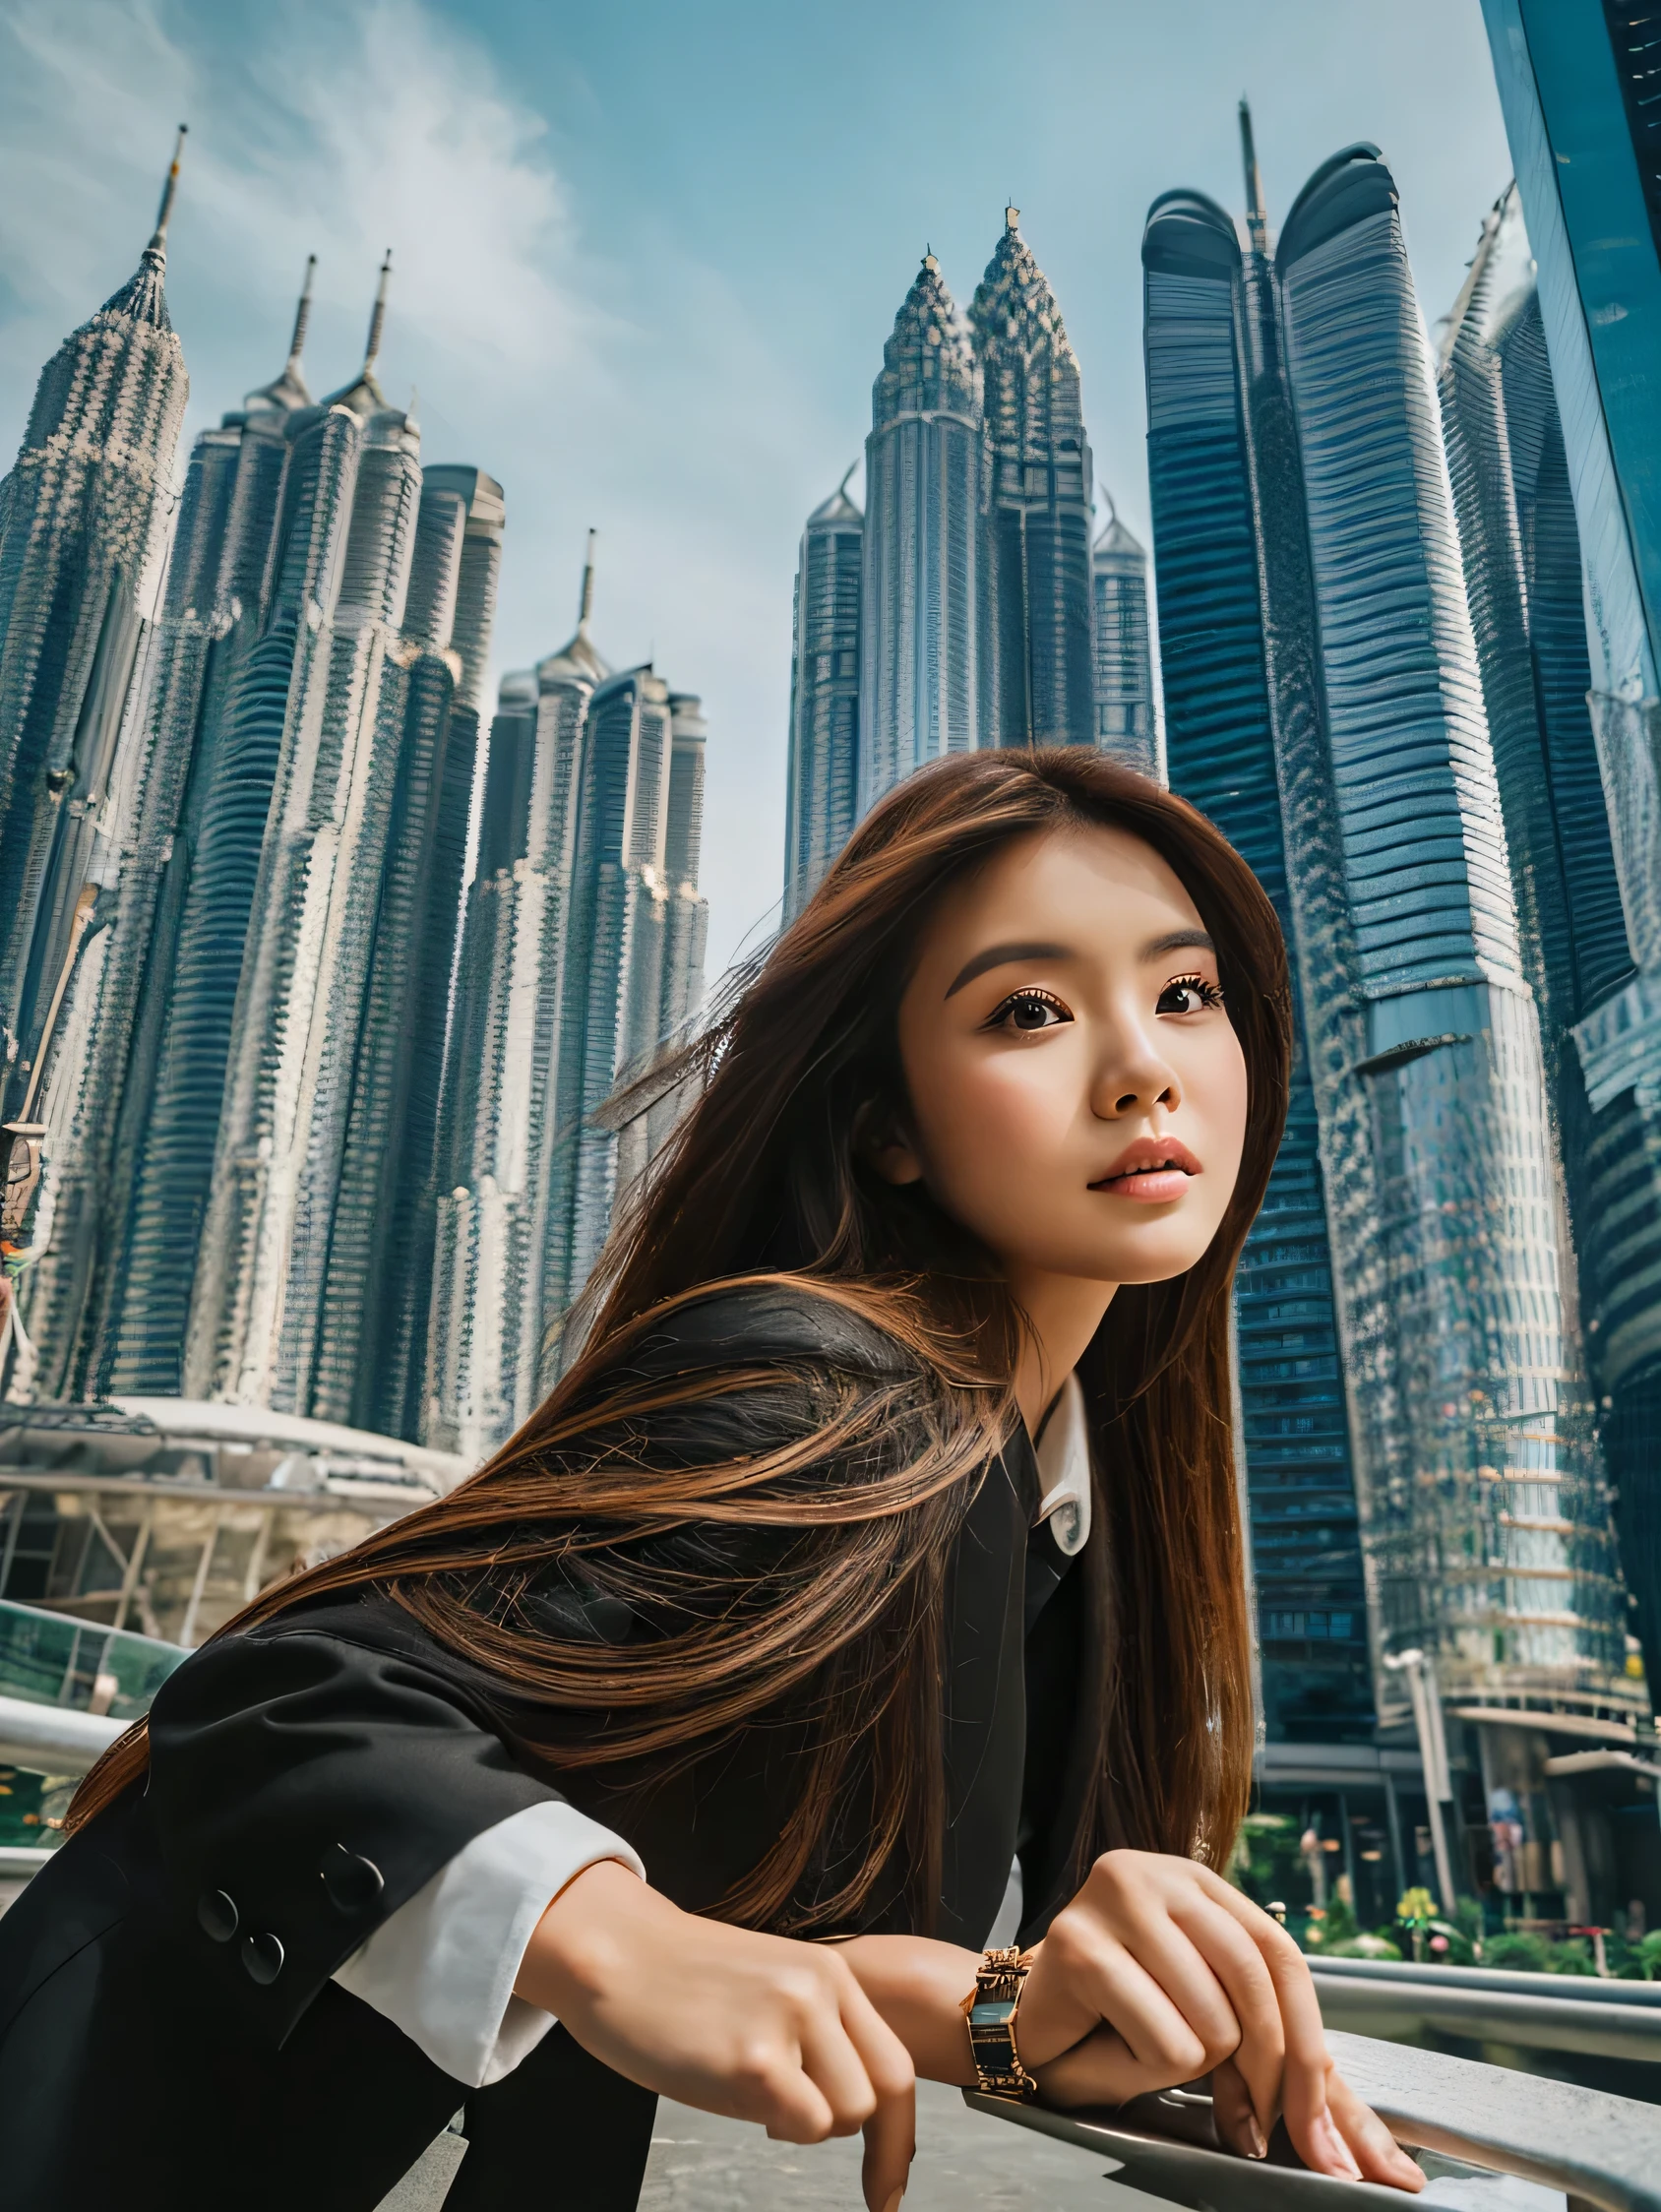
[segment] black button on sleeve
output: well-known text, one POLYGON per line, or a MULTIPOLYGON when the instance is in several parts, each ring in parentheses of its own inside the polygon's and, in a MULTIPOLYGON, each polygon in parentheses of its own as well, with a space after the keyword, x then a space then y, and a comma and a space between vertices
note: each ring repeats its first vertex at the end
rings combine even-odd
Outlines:
POLYGON ((285 1955, 283 1944, 276 1936, 269 1934, 245 1936, 241 1948, 242 1964, 250 1979, 260 1986, 267 1986, 275 1982, 281 1970, 285 1955))
POLYGON ((320 1871, 325 1889, 332 1905, 344 1916, 357 1917, 372 1909, 386 1885, 380 1869, 368 1858, 351 1852, 343 1845, 337 1843, 329 1848, 320 1871))
POLYGON ((227 1943, 235 1936, 239 1923, 238 1910, 232 1898, 223 1890, 209 1890, 203 1892, 198 1901, 197 1918, 204 1932, 216 1943, 227 1943))

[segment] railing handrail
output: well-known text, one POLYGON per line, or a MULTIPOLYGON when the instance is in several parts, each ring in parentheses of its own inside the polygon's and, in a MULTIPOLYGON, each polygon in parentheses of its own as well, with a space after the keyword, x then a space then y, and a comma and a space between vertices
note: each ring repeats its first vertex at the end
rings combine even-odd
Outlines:
MULTIPOLYGON (((1554 2187, 1601 2212, 1661 2212, 1661 2108, 1600 2091, 1360 2036, 1329 2032, 1331 2051, 1349 2083, 1384 2119, 1401 2143, 1554 2187)), ((1217 2147, 1202 2098, 1142 2099, 1119 2112, 1065 2113, 963 2092, 971 2107, 1119 2161, 1127 2184, 1189 2206, 1201 2201, 1219 2212, 1337 2212, 1371 2204, 1404 2210, 1401 2192, 1235 2157, 1217 2147)))
POLYGON ((1378 1983, 1385 1987, 1421 1984, 1428 1988, 1511 1994, 1565 2001, 1595 2001, 1661 2010, 1661 1982, 1627 1981, 1609 1977, 1571 1975, 1423 1963, 1309 1956, 1308 1964, 1316 1977, 1378 1983))

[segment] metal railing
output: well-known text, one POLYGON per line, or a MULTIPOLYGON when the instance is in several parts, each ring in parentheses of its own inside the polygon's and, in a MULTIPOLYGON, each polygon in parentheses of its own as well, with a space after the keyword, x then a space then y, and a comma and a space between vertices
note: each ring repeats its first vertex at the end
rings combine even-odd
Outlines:
MULTIPOLYGON (((1661 2108, 1569 2084, 1341 2032, 1328 2032, 1333 2055, 1351 2086, 1381 2115, 1400 2144, 1477 2173, 1512 2175, 1564 2192, 1570 2212, 1661 2212, 1661 2108)), ((1371 2204, 1402 2211, 1410 2200, 1391 2187, 1330 2180, 1298 2167, 1279 2129, 1266 2162, 1244 2160, 1220 2148, 1211 2121, 1209 2098, 1187 2092, 1145 2098, 1112 2112, 1063 2113, 963 2092, 970 2108, 1086 2149, 1112 2163, 1115 2178, 1158 2199, 1216 2212, 1340 2212, 1371 2204)))
POLYGON ((1661 2065, 1661 1983, 1360 1960, 1311 1959, 1310 1964, 1327 2026, 1392 2041, 1430 2031, 1469 2040, 1661 2065))

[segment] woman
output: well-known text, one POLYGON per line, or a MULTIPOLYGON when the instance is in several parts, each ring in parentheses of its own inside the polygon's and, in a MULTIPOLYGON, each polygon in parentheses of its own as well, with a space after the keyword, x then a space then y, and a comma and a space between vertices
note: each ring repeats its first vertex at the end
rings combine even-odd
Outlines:
POLYGON ((1256 2156, 1280 2114, 1309 2165, 1417 2187, 1420 2174, 1329 2068, 1309 1975, 1287 1936, 1219 1878, 1247 1800, 1253 1724, 1226 1353, 1230 1279, 1279 1140, 1288 1050, 1287 980, 1272 909, 1240 859, 1193 810, 1097 755, 1065 750, 953 756, 881 804, 706 1044, 702 1090, 601 1265, 587 1344, 528 1425, 461 1490, 263 1597, 178 1673, 77 1797, 70 1840, 0 1927, 0 2120, 12 2204, 372 2207, 461 2106, 469 2142, 449 2206, 509 2204, 532 2184, 586 2212, 634 2204, 659 2091, 804 2142, 864 2127, 867 2206, 893 2212, 909 2168, 913 2072, 1101 2104, 1211 2072, 1221 2131, 1256 2156), (981 1952, 1002 1907, 1029 1948, 1023 1982, 981 1952), (962 2004, 979 1989, 991 2025, 972 2049, 962 2004))

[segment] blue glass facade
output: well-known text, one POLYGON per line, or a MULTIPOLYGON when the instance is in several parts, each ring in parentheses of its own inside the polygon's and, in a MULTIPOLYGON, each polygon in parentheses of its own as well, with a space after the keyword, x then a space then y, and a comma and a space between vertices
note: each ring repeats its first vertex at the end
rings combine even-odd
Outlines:
MULTIPOLYGON (((1185 193, 1155 203, 1143 245, 1149 457, 1169 785, 1216 822, 1264 884, 1293 942, 1243 403, 1236 369, 1235 316, 1243 300, 1241 258, 1229 217, 1210 202, 1185 193)), ((1347 1741, 1370 1737, 1374 1721, 1366 1602, 1315 1105, 1301 1021, 1287 1128, 1265 1200, 1243 1255, 1236 1294, 1238 1379, 1266 1727, 1270 1742, 1347 1741)))
POLYGON ((1539 338, 1521 329, 1505 347, 1507 406, 1542 374, 1525 356, 1545 349, 1555 417, 1539 458, 1534 505, 1519 485, 1542 720, 1560 815, 1575 850, 1565 854, 1571 899, 1566 1078, 1581 1091, 1580 1116, 1564 1121, 1583 1270, 1590 1361, 1600 1401, 1625 1571, 1652 1684, 1661 1674, 1661 790, 1656 771, 1661 726, 1661 281, 1654 23, 1641 9, 1613 0, 1484 0, 1484 11, 1536 276, 1539 338), (1584 570, 1584 597, 1577 609, 1569 573, 1571 543, 1584 570), (1588 758, 1577 706, 1586 699, 1596 756, 1588 758), (1618 910, 1601 845, 1610 835, 1618 910))

